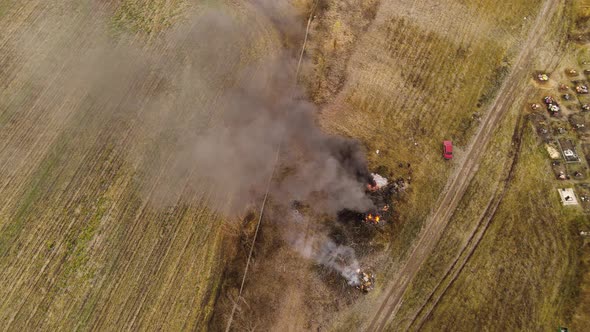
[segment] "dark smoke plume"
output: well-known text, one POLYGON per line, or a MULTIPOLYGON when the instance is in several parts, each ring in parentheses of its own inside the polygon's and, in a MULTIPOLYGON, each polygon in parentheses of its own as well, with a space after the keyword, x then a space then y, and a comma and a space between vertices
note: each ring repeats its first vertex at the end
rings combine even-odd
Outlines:
MULTIPOLYGON (((220 5, 213 9, 203 5, 180 24, 152 40, 150 45, 144 45, 126 34, 113 38, 108 29, 110 13, 98 11, 91 16, 75 19, 65 14, 63 20, 79 29, 61 29, 60 25, 41 24, 27 27, 19 40, 10 41, 12 47, 22 54, 21 75, 26 75, 43 92, 39 104, 61 101, 42 115, 49 121, 77 128, 89 141, 108 136, 113 146, 124 147, 128 160, 126 169, 138 175, 134 179, 151 204, 164 207, 180 202, 207 201, 214 210, 233 215, 241 213, 253 203, 259 203, 273 170, 277 148, 281 146, 280 160, 271 189, 272 202, 287 208, 293 200, 303 201, 317 211, 333 215, 339 210, 348 209, 362 212, 371 209, 373 204, 364 192, 365 185, 371 181, 362 147, 354 140, 324 133, 315 122, 318 110, 295 83, 298 50, 285 50, 284 40, 303 40, 303 20, 287 1, 259 0, 220 5)), ((328 266, 333 266, 350 279, 351 268, 334 266, 332 257, 343 252, 350 256, 349 249, 334 246, 327 240, 326 245, 317 244, 311 257, 328 266)))
POLYGON ((131 167, 140 173, 140 186, 152 203, 165 206, 205 197, 216 210, 231 214, 240 213, 264 193, 268 179, 273 171, 276 150, 281 146, 279 168, 271 192, 273 202, 288 205, 292 200, 308 201, 314 209, 333 214, 344 208, 362 211, 369 209, 372 204, 363 191, 370 178, 362 148, 355 140, 326 134, 315 123, 316 108, 296 84, 295 74, 305 19, 286 1, 256 0, 217 6, 201 5, 174 27, 153 39, 149 46, 142 45, 124 33, 114 38, 108 30, 108 13, 78 20, 79 28, 61 31, 57 25, 52 31, 52 39, 44 39, 40 27, 33 27, 14 43, 29 58, 31 74, 32 80, 56 100, 85 100, 71 108, 55 108, 49 116, 70 120, 76 112, 89 115, 77 117, 93 119, 95 131, 85 130, 85 135, 91 136, 110 129, 100 127, 115 125, 129 130, 129 134, 120 133, 128 147, 131 167), (283 41, 298 40, 297 47, 286 48, 283 41), (31 45, 39 52, 29 56, 31 45))
POLYGON ((94 122, 74 125, 85 126, 84 135, 97 137, 101 131, 128 130, 119 134, 127 147, 131 169, 137 170, 140 187, 152 204, 164 207, 183 201, 206 199, 215 210, 238 215, 262 196, 273 170, 277 148, 281 146, 280 160, 270 194, 274 203, 287 206, 294 200, 304 201, 317 211, 334 215, 341 209, 364 211, 373 207, 363 188, 371 180, 362 147, 357 141, 324 133, 314 121, 318 108, 308 101, 304 92, 295 84, 298 49, 285 49, 284 39, 303 41, 303 18, 285 1, 258 0, 213 8, 202 6, 176 26, 154 39, 149 46, 142 46, 124 33, 115 38, 108 32, 108 13, 79 21, 80 28, 60 32, 59 26, 53 27, 51 40, 42 39, 41 28, 31 27, 15 45, 23 45, 22 53, 27 55, 32 44, 39 52, 29 56, 31 76, 55 100, 81 100, 79 105, 52 109, 51 116, 67 124, 66 119, 89 118, 94 122))
MULTIPOLYGON (((280 74, 270 79, 272 89, 268 92, 258 88, 261 84, 254 73, 249 81, 251 85, 242 87, 222 96, 228 102, 222 116, 222 121, 195 137, 192 144, 177 157, 184 160, 192 160, 189 164, 197 169, 197 174, 204 174, 219 198, 232 193, 238 198, 233 200, 239 210, 241 204, 248 204, 251 192, 261 194, 274 165, 276 151, 281 145, 280 166, 291 170, 272 185, 272 196, 286 203, 295 200, 310 201, 311 195, 316 195, 312 206, 328 213, 335 213, 343 207, 362 211, 372 206, 365 194, 364 187, 370 176, 367 170, 365 158, 360 145, 353 140, 329 135, 321 131, 314 121, 315 107, 304 99, 300 92, 293 84, 293 75, 280 74)), ((275 71, 292 72, 291 63, 283 60, 275 71)))
MULTIPOLYGON (((278 44, 267 56, 239 70, 235 76, 233 85, 221 92, 215 105, 204 112, 216 114, 216 119, 199 130, 191 127, 202 123, 180 123, 173 130, 177 138, 176 146, 172 150, 173 167, 169 169, 167 183, 179 189, 184 188, 176 184, 188 180, 193 188, 205 187, 215 207, 224 211, 239 212, 264 193, 268 179, 272 172, 277 149, 281 145, 280 170, 287 170, 278 174, 270 192, 275 202, 287 204, 294 200, 309 201, 313 208, 333 215, 343 207, 364 212, 373 205, 364 192, 365 184, 371 181, 362 147, 357 141, 324 133, 315 122, 317 108, 307 100, 304 93, 295 83, 296 59, 278 44)), ((237 38, 234 33, 244 33, 241 29, 232 28, 233 19, 220 12, 208 12, 205 19, 201 19, 188 29, 179 30, 183 40, 203 41, 203 30, 209 39, 215 38, 221 46, 237 38)), ((279 31, 299 32, 291 9, 283 2, 259 2, 258 6, 271 22, 281 22, 279 31)), ((167 197, 175 197, 174 188, 166 188, 167 197)), ((197 57, 198 61, 218 61, 214 58, 204 60, 197 57)))

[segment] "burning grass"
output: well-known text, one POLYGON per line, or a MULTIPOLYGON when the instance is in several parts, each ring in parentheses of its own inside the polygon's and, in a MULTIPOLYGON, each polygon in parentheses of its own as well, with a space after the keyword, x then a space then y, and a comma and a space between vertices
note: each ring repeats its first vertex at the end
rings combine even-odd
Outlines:
POLYGON ((356 272, 358 281, 355 287, 360 290, 366 293, 372 290, 373 290, 375 283, 375 275, 372 273, 367 271, 363 271, 359 269, 356 272))

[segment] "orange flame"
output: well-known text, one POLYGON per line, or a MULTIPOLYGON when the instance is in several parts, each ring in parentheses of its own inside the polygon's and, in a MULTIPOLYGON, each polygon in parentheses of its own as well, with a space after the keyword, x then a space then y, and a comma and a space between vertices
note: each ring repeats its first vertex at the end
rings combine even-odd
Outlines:
POLYGON ((370 213, 366 216, 365 221, 365 222, 369 222, 374 223, 376 224, 380 222, 381 218, 379 215, 374 215, 370 213))

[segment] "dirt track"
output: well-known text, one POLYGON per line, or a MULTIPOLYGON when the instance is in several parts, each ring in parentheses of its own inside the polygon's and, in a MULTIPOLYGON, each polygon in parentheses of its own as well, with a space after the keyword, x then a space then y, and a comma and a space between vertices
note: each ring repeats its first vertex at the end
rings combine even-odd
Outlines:
POLYGON ((483 237, 508 189, 514 176, 521 149, 522 138, 525 124, 522 121, 522 115, 517 121, 512 140, 513 147, 511 151, 511 156, 507 163, 508 167, 506 178, 502 181, 502 185, 496 189, 489 202, 482 216, 470 236, 464 247, 460 250, 455 258, 448 268, 445 274, 430 294, 428 298, 416 312, 407 328, 411 328, 416 322, 418 330, 424 323, 448 289, 454 282, 463 269, 465 265, 469 260, 483 237), (436 292, 440 289, 443 290, 435 297, 436 292), (445 283, 446 279, 449 282, 445 283))
MULTIPOLYGON (((455 281, 460 274, 467 263, 471 258, 486 232, 506 194, 511 187, 520 157, 522 141, 526 126, 529 121, 521 113, 516 122, 512 139, 512 146, 510 152, 510 156, 504 165, 504 169, 506 174, 500 187, 496 188, 485 209, 472 231, 466 244, 460 249, 452 262, 447 267, 443 276, 432 290, 428 298, 420 308, 416 309, 407 329, 420 329, 422 327, 447 291, 455 281)), ((558 65, 562 55, 561 53, 556 53, 552 58, 548 71, 553 72, 558 65)), ((522 91, 522 95, 527 96, 534 92, 534 87, 530 84, 526 90, 522 91)))
POLYGON ((438 241, 477 170, 484 150, 503 114, 508 110, 515 95, 519 94, 518 85, 526 75, 533 51, 538 44, 559 4, 559 0, 546 0, 542 6, 530 31, 526 42, 513 64, 511 72, 505 80, 491 106, 483 119, 481 125, 455 171, 448 181, 443 196, 439 199, 433 214, 429 218, 421 232, 413 250, 394 280, 384 291, 384 297, 379 309, 371 319, 370 324, 366 330, 371 331, 384 330, 390 321, 396 314, 402 304, 401 300, 408 286, 430 254, 438 241))

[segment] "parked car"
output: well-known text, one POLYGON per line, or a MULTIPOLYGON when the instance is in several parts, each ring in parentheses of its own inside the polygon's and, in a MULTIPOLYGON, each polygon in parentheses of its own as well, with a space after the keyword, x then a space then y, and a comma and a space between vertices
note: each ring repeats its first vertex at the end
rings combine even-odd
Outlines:
POLYGON ((447 160, 448 160, 452 159, 453 155, 453 149, 452 142, 448 140, 444 140, 446 141, 443 141, 443 157, 447 160))

